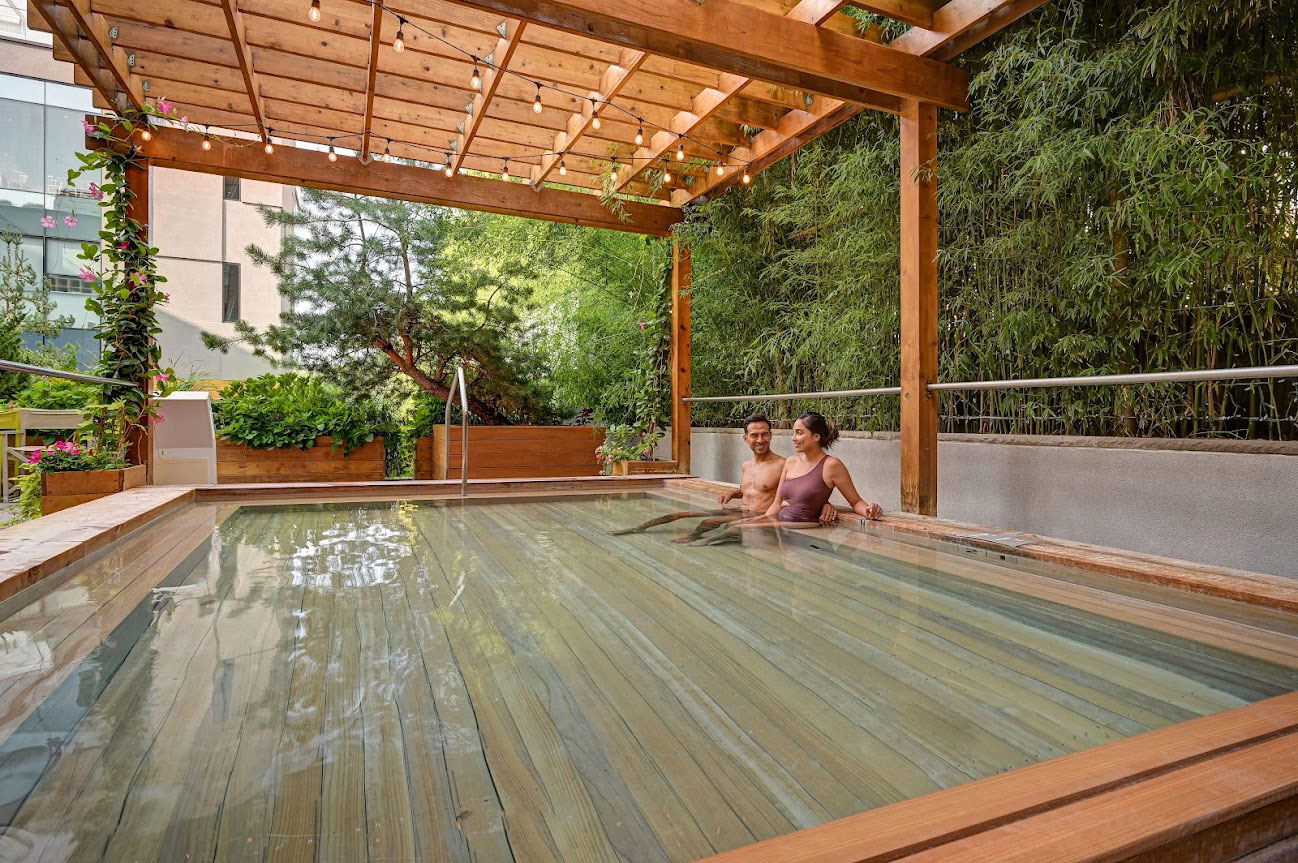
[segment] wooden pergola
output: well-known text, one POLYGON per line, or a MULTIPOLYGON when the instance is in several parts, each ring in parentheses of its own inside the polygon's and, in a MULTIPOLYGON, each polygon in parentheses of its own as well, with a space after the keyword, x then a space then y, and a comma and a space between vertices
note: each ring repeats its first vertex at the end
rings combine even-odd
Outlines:
MULTIPOLYGON (((668 237, 686 205, 722 193, 868 107, 901 118, 901 273, 902 503, 905 511, 936 514, 937 405, 926 385, 937 380, 937 111, 968 108, 968 74, 946 61, 1041 5, 1044 0, 865 0, 849 4, 909 26, 884 45, 879 27, 862 30, 837 0, 325 0, 29 0, 29 21, 54 34, 54 57, 74 63, 77 82, 94 89, 97 107, 124 112, 166 99, 189 128, 157 127, 142 148, 149 164, 668 237), (204 147, 206 127, 224 133, 204 147), (248 141, 311 146, 251 147, 248 141), (349 154, 329 160, 325 147, 349 154)), ((690 464, 690 269, 689 249, 675 244, 672 280, 672 451, 682 473, 690 464)), ((135 217, 147 226, 147 170, 128 176, 140 202, 135 217)))

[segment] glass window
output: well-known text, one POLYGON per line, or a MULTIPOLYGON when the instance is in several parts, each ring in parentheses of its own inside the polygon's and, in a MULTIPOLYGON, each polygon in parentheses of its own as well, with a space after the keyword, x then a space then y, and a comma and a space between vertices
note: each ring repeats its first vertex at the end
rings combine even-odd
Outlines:
POLYGON ((240 179, 236 177, 224 177, 224 192, 223 196, 225 200, 233 201, 237 201, 241 200, 241 192, 240 179))
POLYGON ((45 88, 45 101, 47 105, 71 109, 77 112, 79 118, 88 113, 98 114, 103 113, 93 106, 92 91, 88 88, 55 83, 46 81, 45 88))
POLYGON ((80 258, 81 252, 81 242, 63 239, 49 238, 46 241, 45 272, 49 274, 59 274, 73 276, 78 275, 85 264, 80 258))
POLYGON ((44 261, 43 238, 23 235, 20 244, 20 249, 27 262, 32 268, 38 280, 42 277, 44 270, 44 261))
POLYGON ((0 98, 0 188, 40 193, 44 191, 43 150, 43 106, 0 98))
MULTIPOLYGON (((67 170, 81 166, 75 154, 85 148, 85 133, 82 124, 84 112, 48 106, 45 110, 45 137, 44 141, 45 159, 44 173, 45 193, 49 195, 61 195, 67 187, 67 170)), ((89 200, 88 186, 91 181, 99 181, 97 176, 85 175, 78 182, 78 188, 71 193, 89 200)))
MULTIPOLYGON (((5 74, 0 74, 0 92, 3 92, 6 98, 30 103, 43 104, 45 97, 45 91, 44 82, 35 79, 5 74)), ((0 4, 1 9, 4 4, 0 4)))
POLYGON ((223 268, 222 322, 234 322, 239 319, 240 307, 240 265, 236 263, 224 263, 223 268))

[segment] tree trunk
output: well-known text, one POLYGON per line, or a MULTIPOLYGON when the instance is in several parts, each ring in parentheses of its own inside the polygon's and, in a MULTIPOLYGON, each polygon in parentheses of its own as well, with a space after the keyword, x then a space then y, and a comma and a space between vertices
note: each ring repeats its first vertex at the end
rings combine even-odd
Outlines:
MULTIPOLYGON (((396 365, 401 372, 426 391, 446 401, 450 399, 450 389, 439 381, 428 376, 412 363, 408 363, 393 346, 381 340, 376 339, 374 344, 396 365)), ((468 399, 469 413, 488 425, 510 425, 511 421, 493 407, 470 395, 468 399)))

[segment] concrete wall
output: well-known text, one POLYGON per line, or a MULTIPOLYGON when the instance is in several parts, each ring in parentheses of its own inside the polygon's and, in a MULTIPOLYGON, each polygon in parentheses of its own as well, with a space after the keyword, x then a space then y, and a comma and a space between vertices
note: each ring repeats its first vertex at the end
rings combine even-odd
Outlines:
MULTIPOLYGON (((1007 438, 952 434, 939 442, 939 516, 1000 529, 1022 531, 1200 562, 1298 578, 1298 444, 1257 442, 1169 442, 1110 439, 1007 438), (1180 447, 1213 447, 1214 452, 1180 447)), ((899 442, 895 434, 871 436, 846 433, 832 452, 847 464, 860 492, 889 510, 899 508, 899 442)), ((692 473, 704 478, 738 482, 740 463, 750 455, 737 430, 695 428, 692 439, 692 473)), ((793 453, 788 431, 777 429, 774 449, 783 456, 793 453)))

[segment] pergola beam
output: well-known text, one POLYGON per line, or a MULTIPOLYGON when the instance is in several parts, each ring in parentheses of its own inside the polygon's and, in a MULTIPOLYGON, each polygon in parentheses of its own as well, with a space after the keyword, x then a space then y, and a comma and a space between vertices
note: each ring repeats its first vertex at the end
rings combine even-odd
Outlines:
POLYGON ((533 169, 531 179, 533 187, 538 187, 563 158, 563 153, 572 148, 579 138, 587 132, 593 125, 597 103, 610 102, 622 89, 634 73, 640 69, 649 55, 641 51, 625 48, 618 64, 609 66, 602 78, 600 90, 590 94, 587 101, 582 104, 581 109, 570 116, 565 130, 556 134, 550 154, 542 157, 541 164, 533 169))
POLYGON ((612 4, 604 0, 453 0, 458 4, 525 19, 542 25, 804 91, 868 105, 876 101, 879 93, 931 103, 957 110, 968 109, 968 73, 959 68, 761 10, 734 0, 624 0, 612 4))
MULTIPOLYGON (((1043 4, 1046 0, 951 0, 934 13, 934 30, 913 28, 893 41, 892 45, 903 52, 945 57, 953 56, 1002 29, 1043 4)), ((779 161, 805 144, 860 113, 863 107, 848 102, 827 100, 806 112, 792 112, 784 117, 779 130, 763 132, 756 137, 751 148, 735 150, 732 155, 736 166, 749 165, 750 174, 754 174, 779 161)), ((719 177, 710 174, 689 188, 676 190, 672 196, 672 202, 678 206, 720 193, 740 180, 743 170, 739 167, 719 177)))
POLYGON ((269 141, 266 119, 266 112, 259 84, 254 70, 252 57, 246 36, 244 22, 237 5, 237 0, 220 0, 249 100, 254 120, 263 139, 269 141))
POLYGON ((113 44, 105 18, 90 10, 89 0, 72 0, 64 6, 49 0, 30 0, 28 5, 29 19, 35 28, 42 21, 104 99, 119 110, 126 108, 117 95, 121 94, 134 110, 143 110, 145 102, 143 87, 131 71, 126 53, 113 44))
POLYGON ((362 123, 362 140, 357 156, 364 165, 371 161, 371 148, 372 124, 374 113, 375 86, 380 52, 383 11, 381 4, 375 3, 372 8, 370 32, 370 49, 366 77, 367 83, 366 87, 365 108, 362 123))
MULTIPOLYGON (((269 155, 253 142, 212 140, 212 150, 202 150, 202 134, 166 127, 154 129, 153 140, 143 145, 143 155, 152 165, 353 194, 392 198, 400 200, 664 237, 684 217, 678 208, 632 201, 621 201, 625 219, 610 211, 596 195, 547 187, 535 192, 525 184, 465 175, 448 179, 440 171, 414 166, 374 161, 367 165, 347 160, 330 163, 321 152, 284 146, 269 155)), ((86 137, 88 150, 109 146, 102 138, 86 137)))
MULTIPOLYGON (((742 76, 725 74, 721 76, 720 87, 707 89, 694 98, 690 111, 679 112, 673 119, 670 131, 661 131, 654 134, 646 147, 637 150, 632 165, 614 191, 620 191, 666 155, 677 141, 690 136, 729 100, 753 80, 742 76)), ((820 25, 829 20, 847 4, 846 0, 802 0, 786 14, 789 19, 820 25)), ((899 110, 901 100, 892 100, 899 110)))
POLYGON ((458 173, 471 144, 476 136, 498 87, 526 27, 526 22, 507 20, 502 23, 503 32, 492 53, 493 67, 488 68, 482 78, 481 90, 474 94, 468 106, 468 113, 461 132, 455 141, 452 156, 453 173, 458 173))

